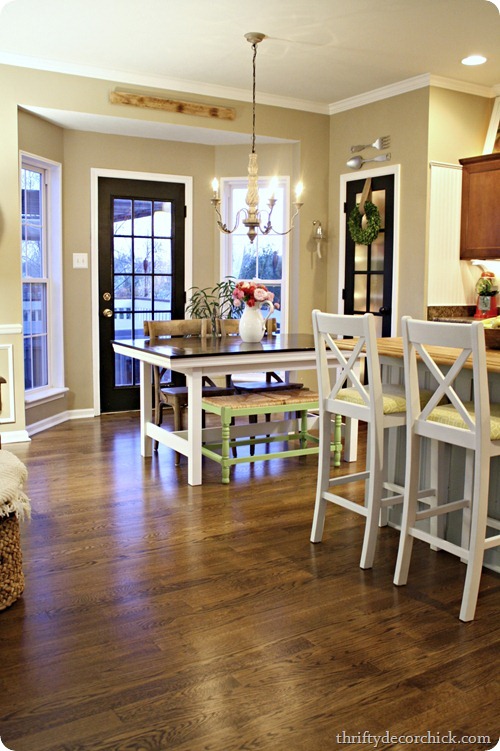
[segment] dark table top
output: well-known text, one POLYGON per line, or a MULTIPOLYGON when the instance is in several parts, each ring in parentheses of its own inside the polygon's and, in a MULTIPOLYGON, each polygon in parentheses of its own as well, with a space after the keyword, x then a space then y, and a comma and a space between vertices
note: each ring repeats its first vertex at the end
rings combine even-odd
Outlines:
POLYGON ((314 338, 312 334, 290 334, 286 335, 274 335, 270 337, 264 337, 261 342, 255 343, 243 342, 239 336, 215 337, 181 337, 149 339, 116 340, 112 343, 135 350, 152 352, 166 356, 173 359, 205 356, 246 354, 258 352, 301 352, 314 350, 314 338))

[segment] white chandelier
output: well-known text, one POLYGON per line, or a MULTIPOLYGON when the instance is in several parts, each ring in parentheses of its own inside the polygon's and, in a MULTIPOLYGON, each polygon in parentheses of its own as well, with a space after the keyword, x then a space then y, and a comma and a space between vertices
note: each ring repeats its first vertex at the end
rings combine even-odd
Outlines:
POLYGON ((248 230, 248 236, 252 244, 258 232, 266 236, 271 232, 280 235, 289 234, 293 228, 293 222, 303 204, 300 200, 302 189, 302 183, 298 183, 295 190, 295 211, 292 217, 290 228, 284 232, 279 232, 272 227, 271 218, 276 201, 272 187, 267 211, 259 211, 258 167, 255 146, 256 65, 257 45, 265 38, 265 34, 256 32, 245 33, 245 37, 252 46, 253 52, 252 127, 252 146, 248 166, 248 186, 245 201, 248 208, 242 208, 237 213, 234 227, 230 230, 222 219, 220 208, 219 183, 216 177, 212 182, 213 194, 211 201, 217 216, 217 225, 222 233, 231 234, 235 231, 241 222, 248 230))

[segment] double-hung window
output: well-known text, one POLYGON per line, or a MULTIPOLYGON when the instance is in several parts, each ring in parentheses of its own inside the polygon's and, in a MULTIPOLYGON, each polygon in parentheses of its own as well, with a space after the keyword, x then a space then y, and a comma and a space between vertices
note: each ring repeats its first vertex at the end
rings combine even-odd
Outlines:
MULTIPOLYGON (((267 235, 258 234, 253 243, 250 243, 245 226, 241 222, 235 232, 229 235, 223 235, 222 245, 221 266, 222 277, 232 276, 239 280, 258 280, 266 285, 275 296, 274 302, 277 307, 274 316, 277 321, 278 329, 285 333, 287 325, 288 269, 288 235, 280 235, 272 232, 267 235)), ((247 190, 247 179, 243 178, 224 179, 221 184, 223 212, 227 226, 233 228, 238 210, 246 207, 245 199, 247 190)), ((273 193, 277 200, 271 218, 273 227, 278 233, 283 232, 288 225, 289 211, 289 180, 281 176, 273 185, 273 193)), ((260 207, 266 212, 270 179, 261 179, 259 184, 260 207)))
POLYGON ((27 403, 34 403, 55 397, 65 390, 63 386, 62 295, 60 168, 58 164, 22 154, 20 179, 21 187, 21 244, 25 394, 27 403))

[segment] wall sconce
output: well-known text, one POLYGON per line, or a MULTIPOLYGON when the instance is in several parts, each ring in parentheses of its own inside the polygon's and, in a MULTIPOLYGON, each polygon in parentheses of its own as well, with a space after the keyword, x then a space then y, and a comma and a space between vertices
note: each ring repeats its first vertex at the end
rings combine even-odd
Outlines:
POLYGON ((313 238, 316 242, 316 251, 318 258, 322 258, 321 251, 321 241, 326 239, 325 235, 324 235, 321 223, 319 220, 313 220, 313 238))

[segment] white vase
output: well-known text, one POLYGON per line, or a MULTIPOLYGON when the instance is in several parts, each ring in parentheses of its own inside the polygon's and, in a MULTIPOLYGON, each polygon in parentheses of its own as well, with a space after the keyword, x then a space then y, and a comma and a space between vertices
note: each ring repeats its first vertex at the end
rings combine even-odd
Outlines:
POLYGON ((241 339, 245 342, 260 342, 264 335, 265 331, 265 323, 274 310, 274 306, 269 300, 262 303, 257 303, 251 307, 246 304, 239 324, 239 332, 241 339), (269 310, 264 319, 261 310, 261 305, 269 305, 269 310))

